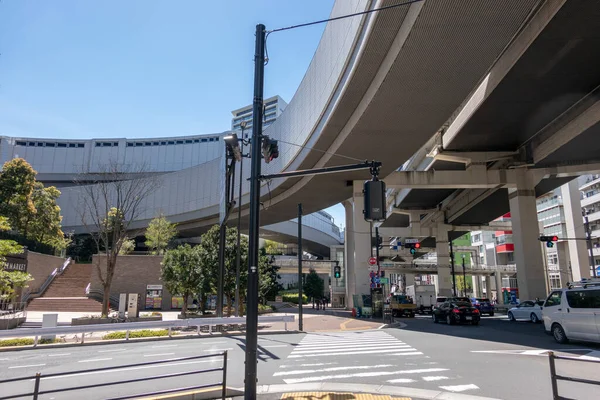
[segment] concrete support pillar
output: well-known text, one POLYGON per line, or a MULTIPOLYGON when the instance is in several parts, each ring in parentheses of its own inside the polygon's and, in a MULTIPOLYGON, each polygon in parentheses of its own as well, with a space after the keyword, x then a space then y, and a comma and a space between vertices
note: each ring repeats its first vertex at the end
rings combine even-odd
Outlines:
POLYGON ((530 172, 523 170, 518 170, 516 175, 517 181, 517 189, 509 189, 509 198, 514 244, 514 256, 517 269, 517 278, 520 300, 526 300, 546 297, 546 277, 543 259, 539 239, 539 233, 534 185, 530 172))
POLYGON ((415 284, 415 275, 411 274, 405 274, 405 287, 407 287, 415 284))
MULTIPOLYGON (((581 199, 577 179, 575 179, 561 187, 561 194, 563 202, 566 226, 565 236, 571 238, 586 238, 582 215, 581 199)), ((586 242, 582 240, 569 240, 568 243, 570 264, 573 281, 578 281, 584 278, 590 278, 589 252, 587 251, 586 242)))
POLYGON ((438 275, 438 296, 453 296, 452 287, 450 260, 448 234, 447 227, 443 224, 439 224, 437 228, 436 244, 436 248, 438 268, 437 267, 438 275))
MULTIPOLYGON (((567 282, 573 282, 572 275, 570 269, 570 257, 569 246, 568 241, 562 241, 557 243, 557 250, 559 274, 560 275, 561 287, 566 287, 567 282)), ((556 272, 549 268, 549 273, 556 272)))
POLYGON ((355 290, 354 294, 370 294, 370 280, 368 266, 368 260, 371 255, 371 227, 369 222, 365 221, 363 212, 364 208, 364 198, 362 193, 364 181, 354 181, 353 195, 354 243, 354 268, 355 290))
POLYGON ((502 290, 502 277, 500 273, 501 272, 496 272, 495 277, 495 284, 496 298, 498 302, 498 304, 505 304, 503 295, 502 290))
POLYGON ((492 282, 491 275, 490 277, 489 275, 485 277, 486 287, 486 294, 485 292, 486 297, 492 300, 492 282))
POLYGON ((345 256, 344 261, 345 271, 346 297, 346 307, 350 309, 354 307, 353 302, 353 295, 355 292, 355 286, 354 247, 355 240, 354 233, 354 220, 353 201, 349 200, 342 203, 345 209, 345 256))
POLYGON ((474 297, 481 298, 485 296, 483 296, 482 285, 482 277, 473 275, 472 277, 473 287, 473 293, 474 297))

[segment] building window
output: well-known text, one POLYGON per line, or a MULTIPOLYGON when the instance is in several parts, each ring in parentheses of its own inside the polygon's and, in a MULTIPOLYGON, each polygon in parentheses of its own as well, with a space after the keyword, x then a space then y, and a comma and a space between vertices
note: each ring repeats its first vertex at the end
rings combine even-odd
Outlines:
POLYGON ((213 142, 214 140, 214 138, 209 138, 209 142, 213 142))
POLYGON ((26 142, 22 141, 17 141, 16 144, 18 146, 26 146, 26 142))
POLYGON ((118 147, 119 143, 117 142, 113 142, 112 146, 113 144, 113 147, 118 147))
POLYGON ((46 143, 46 147, 55 147, 56 144, 54 143, 46 143))
POLYGON ((67 146, 67 144, 65 143, 57 143, 57 147, 62 148, 66 148, 67 146))
POLYGON ((126 145, 128 147, 132 147, 135 145, 131 142, 127 142, 126 145))
POLYGON ((77 148, 83 148, 86 146, 82 143, 78 143, 77 146, 77 148))
POLYGON ((207 142, 207 140, 208 139, 205 138, 201 139, 201 142, 207 142))
POLYGON ((152 145, 154 146, 158 146, 159 144, 159 142, 153 142, 152 145))
POLYGON ((136 142, 135 145, 136 147, 140 147, 143 146, 143 143, 139 142, 136 142))
POLYGON ((168 143, 167 141, 168 145, 173 145, 176 143, 173 141, 168 141, 168 143))
POLYGON ((193 143, 193 140, 186 140, 185 143, 188 144, 193 143))
POLYGON ((179 144, 183 144, 184 143, 183 140, 177 140, 176 143, 179 144))

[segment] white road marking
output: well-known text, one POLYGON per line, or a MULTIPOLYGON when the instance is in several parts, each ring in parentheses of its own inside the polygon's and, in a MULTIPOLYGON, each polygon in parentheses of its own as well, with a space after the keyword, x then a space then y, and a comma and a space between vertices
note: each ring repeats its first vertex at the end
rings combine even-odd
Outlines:
POLYGON ((97 352, 101 353, 116 352, 120 351, 124 351, 127 349, 121 348, 119 349, 114 349, 104 350, 100 350, 97 352))
POLYGON ((424 376, 426 377, 422 377, 422 379, 429 382, 432 381, 436 381, 449 379, 448 377, 444 376, 424 376))
POLYGON ((466 385, 443 386, 440 386, 440 388, 448 391, 455 392, 460 392, 468 390, 479 389, 479 387, 473 384, 468 384, 466 385))
POLYGON ((167 366, 174 366, 194 364, 203 363, 207 363, 222 362, 222 358, 211 360, 202 360, 198 361, 165 363, 161 364, 144 366, 137 367, 121 368, 116 367, 115 369, 82 373, 76 373, 64 375, 59 376, 47 377, 42 376, 41 380, 60 379, 75 376, 79 376, 96 374, 111 373, 119 373, 122 371, 128 371, 144 369, 155 368, 161 368, 167 366))
POLYGON ((295 352, 288 356, 288 358, 314 357, 319 356, 325 356, 348 355, 366 354, 381 353, 388 353, 391 351, 388 349, 373 349, 375 350, 357 351, 349 351, 326 353, 322 353, 314 354, 310 353, 304 354, 296 354, 295 352))
POLYGON ((112 358, 100 358, 96 359, 90 359, 77 361, 80 363, 88 362, 103 361, 112 360, 112 358))
POLYGON ((0 361, 5 361, 9 360, 9 358, 0 358, 0 361))
POLYGON ((316 349, 330 347, 352 347, 357 346, 380 345, 404 345, 405 343, 399 341, 393 340, 383 340, 379 341, 363 341, 341 342, 327 342, 319 344, 312 344, 308 345, 303 343, 299 344, 296 348, 307 348, 316 349))
MULTIPOLYGON (((311 349, 301 348, 297 348, 293 350, 292 354, 317 353, 325 353, 333 351, 340 351, 346 349, 356 349, 365 350, 374 349, 374 350, 383 348, 381 347, 383 346, 374 344, 372 345, 361 345, 357 344, 353 346, 338 346, 322 347, 311 349)), ((412 347, 407 345, 399 345, 393 347, 396 349, 407 349, 412 347)), ((388 351, 393 351, 392 349, 388 349, 388 351)))
POLYGON ((268 345, 266 346, 260 345, 260 347, 265 348, 273 348, 284 347, 288 347, 288 345, 268 345))
MULTIPOLYGON (((398 356, 415 355, 423 355, 423 353, 421 352, 407 352, 403 353, 396 353, 391 355, 398 356)), ((395 351, 397 351, 396 349, 395 351)))
POLYGON ((365 366, 355 366, 333 367, 310 370, 295 370, 289 371, 277 372, 272 376, 296 375, 315 373, 322 372, 328 372, 348 370, 354 370, 367 369, 378 368, 391 367, 394 365, 388 364, 381 364, 383 365, 365 366))
POLYGON ((160 345, 152 346, 152 348, 163 348, 172 347, 176 347, 179 345, 175 344, 170 344, 168 345, 160 345))
POLYGON ((294 365, 281 365, 280 368, 291 368, 302 367, 315 366, 332 365, 339 364, 336 362, 331 362, 329 363, 313 363, 294 365))
POLYGON ((161 353, 159 354, 148 354, 142 355, 145 357, 163 356, 173 355, 176 353, 161 353))
POLYGON ((210 352, 215 352, 220 351, 233 350, 233 348, 226 348, 224 349, 211 349, 203 350, 201 351, 210 352))
POLYGON ((579 359, 595 361, 600 361, 600 351, 593 351, 585 355, 578 357, 579 359))
POLYGON ((428 369, 422 369, 394 371, 382 371, 366 372, 349 374, 337 375, 330 375, 311 377, 291 379, 283 379, 288 384, 319 381, 324 380, 341 379, 345 378, 364 377, 369 377, 385 375, 406 374, 416 374, 420 373, 433 372, 446 371, 449 369, 437 368, 432 368, 428 369))
POLYGON ((70 353, 61 353, 57 354, 49 354, 46 356, 50 357, 54 357, 65 356, 72 354, 70 353))
POLYGON ((40 366, 44 366, 47 364, 35 364, 31 365, 27 365, 13 366, 7 368, 9 369, 23 368, 36 367, 40 366))
POLYGON ((401 378, 397 379, 389 380, 386 382, 391 383, 410 383, 415 382, 415 380, 406 378, 401 378))

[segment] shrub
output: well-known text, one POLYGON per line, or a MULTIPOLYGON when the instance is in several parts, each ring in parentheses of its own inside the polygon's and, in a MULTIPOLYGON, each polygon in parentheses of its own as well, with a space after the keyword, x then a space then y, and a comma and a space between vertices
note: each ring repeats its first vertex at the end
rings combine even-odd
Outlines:
POLYGON ((34 343, 34 339, 28 338, 18 338, 14 339, 0 340, 0 347, 4 347, 21 346, 33 345, 34 343))
MULTIPOLYGON (((282 294, 282 298, 283 302, 287 302, 295 304, 298 304, 298 293, 296 290, 296 293, 286 293, 282 294)), ((303 300, 303 304, 307 304, 308 302, 308 298, 303 294, 302 296, 303 300)))
MULTIPOLYGON (((128 338, 157 337, 168 336, 168 329, 154 330, 149 330, 145 329, 147 330, 131 331, 128 338)), ((103 340, 120 339, 126 339, 126 331, 116 331, 118 332, 113 332, 103 336, 102 338, 103 340)))

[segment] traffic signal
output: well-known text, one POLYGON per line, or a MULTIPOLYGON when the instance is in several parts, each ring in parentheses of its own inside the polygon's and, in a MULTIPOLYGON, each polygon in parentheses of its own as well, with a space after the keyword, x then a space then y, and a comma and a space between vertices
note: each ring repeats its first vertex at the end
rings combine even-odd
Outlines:
POLYGON ((270 139, 268 136, 264 136, 262 140, 262 153, 264 160, 265 158, 266 163, 270 163, 274 159, 278 158, 279 154, 278 145, 278 141, 274 139, 270 139))
POLYGON ((548 248, 550 248, 554 247, 554 242, 556 242, 559 240, 558 236, 554 235, 555 236, 541 236, 540 235, 539 240, 543 242, 545 241, 548 248))
POLYGON ((370 222, 379 221, 385 221, 386 217, 386 203, 385 205, 386 198, 385 194, 386 190, 386 186, 384 182, 379 180, 372 180, 370 181, 365 181, 363 190, 364 198, 364 209, 363 211, 365 220, 370 222))
POLYGON ((339 266, 335 266, 334 269, 334 278, 339 279, 341 276, 341 267, 339 266))
POLYGON ((421 247, 420 243, 405 243, 405 248, 411 249, 410 250, 411 255, 415 255, 416 254, 418 249, 422 248, 421 247))

